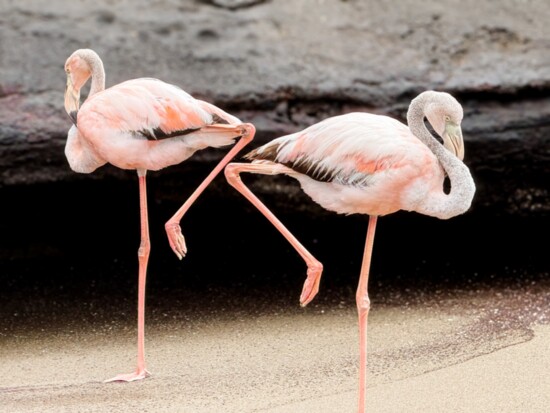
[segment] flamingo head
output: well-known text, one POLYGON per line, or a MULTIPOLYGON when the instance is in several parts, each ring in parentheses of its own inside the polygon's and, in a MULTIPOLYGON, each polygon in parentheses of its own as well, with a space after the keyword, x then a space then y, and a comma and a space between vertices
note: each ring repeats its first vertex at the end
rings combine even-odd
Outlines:
POLYGON ((437 92, 437 97, 428 106, 425 111, 426 117, 437 134, 442 138, 444 147, 460 159, 464 160, 464 142, 461 127, 461 123, 463 116, 463 111, 462 107, 454 97, 447 93, 437 92))

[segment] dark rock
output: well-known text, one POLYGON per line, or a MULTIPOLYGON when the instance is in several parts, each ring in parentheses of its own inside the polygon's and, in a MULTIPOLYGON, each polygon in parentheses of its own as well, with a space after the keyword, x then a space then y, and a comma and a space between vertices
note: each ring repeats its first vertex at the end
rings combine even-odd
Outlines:
MULTIPOLYGON (((102 179, 107 176, 131 180, 135 176, 107 167, 90 176, 76 177, 64 159, 63 146, 70 121, 63 109, 64 74, 63 63, 76 48, 91 47, 105 60, 108 86, 133 77, 153 76, 178 85, 193 95, 212 102, 257 126, 258 133, 251 149, 271 138, 303 128, 328 116, 359 110, 387 114, 403 120, 410 99, 425 89, 445 90, 455 95, 465 108, 466 163, 471 167, 478 189, 472 210, 498 214, 547 215, 549 211, 550 153, 550 5, 545 2, 504 0, 497 5, 473 0, 458 1, 404 2, 397 8, 381 2, 303 0, 299 2, 241 1, 136 1, 131 3, 102 1, 67 2, 55 0, 2 3, 0 10, 0 188, 60 181, 102 179)), ((181 165, 162 172, 162 179, 190 190, 224 153, 208 150, 181 165)), ((308 202, 290 179, 250 178, 254 188, 298 209, 308 202)), ((222 192, 223 179, 217 179, 213 190, 222 192)))

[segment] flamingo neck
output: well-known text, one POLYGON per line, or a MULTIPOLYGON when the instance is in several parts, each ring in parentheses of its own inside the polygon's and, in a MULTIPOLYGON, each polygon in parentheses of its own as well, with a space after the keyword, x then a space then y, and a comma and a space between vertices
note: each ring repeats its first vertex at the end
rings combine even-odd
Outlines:
POLYGON ((89 64, 91 75, 91 84, 90 91, 88 95, 89 97, 101 91, 105 90, 105 72, 104 67, 102 61, 98 55, 92 50, 88 49, 84 49, 80 51, 80 57, 89 64))
POLYGON ((437 104, 437 92, 425 92, 412 101, 407 114, 408 125, 412 133, 425 144, 435 155, 449 178, 451 185, 450 193, 445 193, 442 184, 439 192, 429 194, 418 208, 418 212, 443 219, 447 219, 466 212, 470 207, 475 191, 475 185, 469 170, 467 166, 441 144, 427 129, 424 122, 426 107, 431 104, 437 104))
POLYGON ((95 95, 94 94, 105 90, 105 73, 103 65, 100 59, 98 57, 96 61, 94 59, 90 65, 91 69, 91 84, 89 96, 95 95))

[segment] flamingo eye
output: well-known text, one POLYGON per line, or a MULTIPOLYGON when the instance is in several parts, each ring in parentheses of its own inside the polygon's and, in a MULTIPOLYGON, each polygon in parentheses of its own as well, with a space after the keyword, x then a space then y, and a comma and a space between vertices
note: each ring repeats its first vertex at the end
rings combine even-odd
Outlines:
POLYGON ((450 116, 446 115, 445 117, 445 121, 448 122, 450 121, 450 116))

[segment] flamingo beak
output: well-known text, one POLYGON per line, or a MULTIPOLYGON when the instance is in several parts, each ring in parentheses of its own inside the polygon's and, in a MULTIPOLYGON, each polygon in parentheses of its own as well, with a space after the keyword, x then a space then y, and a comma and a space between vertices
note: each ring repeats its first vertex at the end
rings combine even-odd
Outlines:
POLYGON ((80 90, 75 88, 71 78, 70 74, 67 74, 67 81, 65 95, 64 99, 66 111, 69 116, 74 124, 75 126, 77 123, 77 114, 79 109, 80 99, 80 90))
POLYGON ((451 122, 446 122, 445 126, 445 130, 442 136, 444 145, 448 150, 456 155, 460 160, 464 160, 464 144, 462 132, 460 127, 458 124, 451 122))

